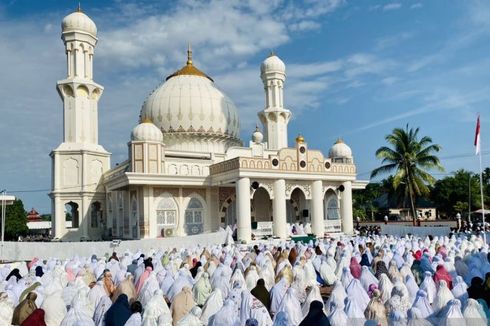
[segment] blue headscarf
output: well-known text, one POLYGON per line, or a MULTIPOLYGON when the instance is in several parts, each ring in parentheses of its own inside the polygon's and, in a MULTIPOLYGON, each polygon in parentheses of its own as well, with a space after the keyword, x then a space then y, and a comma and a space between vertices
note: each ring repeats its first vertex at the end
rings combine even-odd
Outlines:
POLYGON ((275 317, 274 321, 273 326, 288 326, 289 324, 288 318, 289 319, 288 315, 286 311, 280 311, 275 317))
POLYGON ((420 261, 420 268, 425 272, 430 272, 434 275, 434 271, 431 263, 429 259, 429 257, 427 253, 424 253, 420 261))
POLYGON ((114 303, 109 309, 106 313, 105 318, 105 326, 121 326, 125 324, 127 320, 131 317, 132 312, 129 305, 128 298, 126 294, 120 294, 116 301, 114 303))

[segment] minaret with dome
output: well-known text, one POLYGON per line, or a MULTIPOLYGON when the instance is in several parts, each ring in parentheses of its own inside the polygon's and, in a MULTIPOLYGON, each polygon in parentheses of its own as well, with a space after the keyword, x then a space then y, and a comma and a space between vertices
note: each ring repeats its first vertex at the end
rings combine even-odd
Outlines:
POLYGON ((366 182, 357 180, 352 150, 340 139, 334 144, 327 155, 310 147, 303 135, 298 135, 294 145, 288 145, 288 124, 292 113, 286 107, 284 98, 286 73, 286 64, 273 52, 261 63, 259 76, 264 86, 265 106, 258 114, 263 130, 255 126, 247 146, 241 141, 239 111, 231 99, 218 88, 211 77, 196 67, 193 60, 193 53, 189 45, 185 65, 172 73, 143 101, 138 120, 128 137, 128 158, 110 169, 110 155, 98 142, 98 101, 104 88, 93 81, 94 48, 97 42, 97 27, 89 17, 78 9, 64 18, 62 24, 62 35, 67 57, 67 77, 57 83, 57 89, 63 101, 63 141, 51 154, 53 162, 53 186, 50 194, 53 204, 53 235, 65 241, 88 239, 143 239, 165 237, 179 237, 216 231, 220 228, 231 227, 238 241, 249 242, 255 237, 270 236, 285 239, 291 235, 292 226, 318 237, 340 232, 352 235, 352 189, 365 188, 366 182))

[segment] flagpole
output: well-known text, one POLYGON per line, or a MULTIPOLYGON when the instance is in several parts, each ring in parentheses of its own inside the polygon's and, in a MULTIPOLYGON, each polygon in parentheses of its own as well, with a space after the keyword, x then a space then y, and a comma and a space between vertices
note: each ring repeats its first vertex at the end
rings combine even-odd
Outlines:
MULTIPOLYGON (((486 240, 486 236, 485 225, 486 227, 485 220, 485 216, 484 199, 483 186, 482 167, 482 158, 481 149, 479 152, 480 176, 480 183, 481 201, 482 213, 483 233, 483 237, 485 245, 487 244, 486 240)), ((481 136, 480 138, 480 150, 481 148, 481 136)))

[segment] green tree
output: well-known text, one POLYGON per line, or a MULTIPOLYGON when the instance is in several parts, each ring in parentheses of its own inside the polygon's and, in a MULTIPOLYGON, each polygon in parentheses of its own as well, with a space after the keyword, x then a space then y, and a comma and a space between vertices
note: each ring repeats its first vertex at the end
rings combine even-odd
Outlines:
POLYGON ((466 210, 459 211, 454 207, 457 202, 468 203, 471 197, 470 209, 473 210, 480 208, 481 206, 479 182, 479 176, 469 171, 462 169, 460 169, 450 175, 438 180, 431 191, 431 200, 435 203, 440 215, 446 217, 454 216, 458 212, 464 214, 468 211, 468 206, 466 206, 466 210))
POLYGON ((384 138, 392 148, 385 146, 380 147, 376 152, 376 157, 382 160, 382 165, 371 172, 371 179, 382 174, 394 172, 393 179, 393 188, 396 190, 401 189, 404 196, 404 203, 408 197, 412 214, 413 221, 415 224, 416 210, 415 204, 417 196, 427 195, 429 192, 429 185, 435 184, 435 178, 427 171, 433 169, 444 170, 438 157, 434 153, 440 152, 440 146, 432 143, 432 138, 425 136, 419 139, 419 128, 414 129, 409 127, 407 123, 405 129, 400 128, 396 128, 384 138))
POLYGON ((20 199, 16 199, 12 205, 6 206, 5 221, 5 240, 10 240, 14 241, 17 240, 18 236, 24 236, 28 233, 27 220, 27 213, 24 209, 23 203, 20 199))

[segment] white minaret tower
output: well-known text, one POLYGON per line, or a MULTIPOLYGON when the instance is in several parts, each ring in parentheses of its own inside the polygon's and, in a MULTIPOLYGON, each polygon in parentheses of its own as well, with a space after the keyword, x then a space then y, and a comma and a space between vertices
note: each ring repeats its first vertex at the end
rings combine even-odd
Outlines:
POLYGON ((56 149, 51 152, 53 167, 52 191, 49 195, 52 199, 52 229, 54 237, 70 240, 78 240, 83 237, 90 238, 98 238, 104 227, 104 220, 105 195, 99 184, 103 173, 110 168, 110 154, 98 142, 98 101, 104 88, 93 81, 93 61, 94 49, 97 42, 97 29, 95 23, 79 9, 65 17, 62 22, 62 33, 61 37, 64 43, 67 57, 67 77, 57 83, 57 90, 63 102, 63 141, 56 149), (71 215, 71 225, 66 226, 65 219, 66 212, 71 215))
POLYGON ((283 97, 283 87, 286 75, 284 62, 273 53, 269 57, 262 62, 261 67, 261 78, 263 82, 266 96, 266 102, 265 109, 258 114, 261 121, 264 127, 265 134, 269 149, 277 150, 288 147, 287 126, 291 116, 291 112, 284 108, 283 97))

